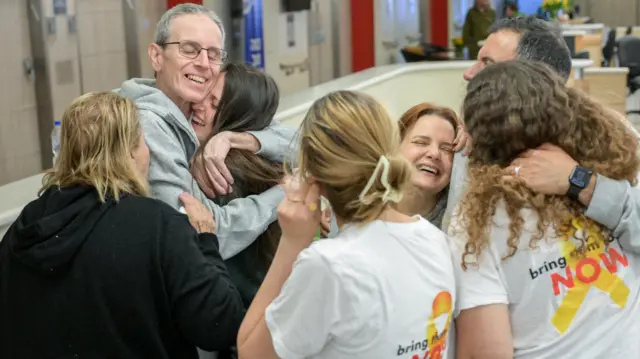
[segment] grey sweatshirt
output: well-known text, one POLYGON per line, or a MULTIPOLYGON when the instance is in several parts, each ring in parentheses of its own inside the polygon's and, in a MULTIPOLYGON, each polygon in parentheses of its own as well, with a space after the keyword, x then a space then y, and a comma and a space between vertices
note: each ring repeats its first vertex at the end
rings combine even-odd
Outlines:
MULTIPOLYGON (((148 178, 152 191, 153 197, 162 200, 177 209, 181 206, 179 195, 183 192, 190 193, 212 211, 215 218, 221 254, 224 259, 230 258, 250 245, 276 218, 276 208, 284 197, 283 189, 277 186, 259 195, 254 195, 234 200, 222 207, 218 206, 201 191, 190 172, 190 161, 199 145, 198 139, 188 120, 177 106, 162 92, 155 87, 155 79, 132 79, 124 82, 116 92, 135 101, 139 109, 140 119, 146 143, 150 151, 150 165, 148 178)), ((260 154, 275 161, 282 161, 289 151, 295 130, 274 120, 271 126, 263 131, 251 132, 261 144, 260 154)))
MULTIPOLYGON (((631 187, 628 181, 617 181, 597 174, 595 189, 590 203, 585 215, 610 229, 613 236, 617 238, 622 248, 640 255, 640 187, 631 187)), ((452 212, 459 203, 467 185, 467 166, 468 158, 458 153, 454 158, 447 208, 442 228, 446 232, 449 226, 452 212)), ((633 131, 640 139, 640 135, 634 128, 630 126, 633 131)), ((640 182, 640 172, 638 178, 640 182)))

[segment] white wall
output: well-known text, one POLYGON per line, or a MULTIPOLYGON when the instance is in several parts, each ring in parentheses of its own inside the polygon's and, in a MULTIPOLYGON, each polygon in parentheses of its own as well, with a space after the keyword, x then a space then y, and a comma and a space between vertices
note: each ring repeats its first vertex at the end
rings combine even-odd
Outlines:
POLYGON ((421 102, 431 102, 451 108, 458 113, 466 90, 465 82, 462 77, 464 70, 471 66, 473 62, 465 61, 428 63, 398 64, 364 70, 297 93, 286 97, 282 99, 276 118, 283 123, 295 127, 299 126, 308 109, 316 99, 332 91, 347 89, 364 92, 373 96, 385 107, 393 119, 398 119, 404 111, 421 102), (447 86, 437 86, 446 82, 447 86))
POLYGON ((308 11, 304 11, 293 13, 293 46, 289 46, 289 35, 286 14, 281 12, 281 0, 263 0, 263 27, 265 62, 265 71, 271 75, 280 87, 281 95, 287 95, 309 87, 310 83, 309 72, 309 66, 308 11))

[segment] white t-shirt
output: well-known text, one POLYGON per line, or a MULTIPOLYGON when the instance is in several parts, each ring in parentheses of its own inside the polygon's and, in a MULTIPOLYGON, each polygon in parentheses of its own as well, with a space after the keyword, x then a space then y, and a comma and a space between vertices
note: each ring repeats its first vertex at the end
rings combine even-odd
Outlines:
POLYGON ((452 219, 451 244, 458 289, 456 312, 484 305, 500 303, 508 304, 514 344, 514 357, 520 359, 604 358, 611 359, 640 358, 640 257, 622 250, 616 240, 606 245, 602 235, 594 228, 584 230, 582 221, 573 220, 556 232, 549 228, 547 236, 537 242, 537 248, 530 249, 529 240, 536 231, 537 213, 523 208, 521 215, 525 222, 518 249, 514 256, 501 260, 508 252, 509 221, 504 205, 500 203, 493 218, 490 247, 481 252, 477 266, 469 265, 465 272, 461 265, 467 233, 460 229, 456 215, 452 219), (588 238, 585 246, 586 254, 580 255, 580 242, 575 238, 588 238))
POLYGON ((363 226, 347 225, 336 238, 318 241, 300 254, 279 296, 266 310, 266 320, 276 352, 280 358, 381 359, 397 358, 418 359, 445 359, 455 300, 455 288, 453 268, 446 235, 423 218, 411 223, 393 223, 376 220, 363 226))

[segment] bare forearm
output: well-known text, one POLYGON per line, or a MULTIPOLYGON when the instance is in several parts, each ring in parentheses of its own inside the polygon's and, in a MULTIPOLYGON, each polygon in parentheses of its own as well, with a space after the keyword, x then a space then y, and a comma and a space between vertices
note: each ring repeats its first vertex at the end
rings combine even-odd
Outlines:
POLYGON ((589 207, 595 188, 597 180, 597 175, 593 174, 590 181, 588 186, 580 192, 578 198, 581 204, 585 206, 585 207, 589 207))
POLYGON ((266 324, 265 317, 265 312, 267 308, 280 293, 283 286, 291 273, 293 265, 297 257, 301 250, 300 246, 289 245, 286 239, 282 238, 274 259, 265 278, 250 307, 244 319, 239 331, 237 344, 239 352, 247 355, 244 357, 252 357, 251 353, 269 353, 274 350, 266 324))
POLYGON ((246 150, 256 153, 262 148, 258 140, 253 135, 249 133, 239 132, 229 132, 229 140, 231 144, 231 148, 246 150))

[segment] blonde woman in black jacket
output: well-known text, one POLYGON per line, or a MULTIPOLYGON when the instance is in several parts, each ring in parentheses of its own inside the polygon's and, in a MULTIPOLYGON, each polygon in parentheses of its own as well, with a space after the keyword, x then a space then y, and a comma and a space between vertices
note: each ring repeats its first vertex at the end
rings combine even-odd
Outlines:
POLYGON ((74 101, 64 114, 62 122, 62 148, 55 168, 45 175, 40 197, 27 205, 0 243, 0 358, 197 358, 196 346, 212 352, 233 345, 243 315, 243 307, 240 295, 232 283, 219 253, 212 216, 193 196, 181 195, 189 218, 161 202, 150 198, 146 178, 149 162, 149 151, 145 144, 134 103, 113 93, 87 94, 74 101))

